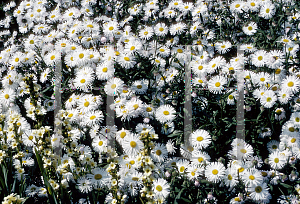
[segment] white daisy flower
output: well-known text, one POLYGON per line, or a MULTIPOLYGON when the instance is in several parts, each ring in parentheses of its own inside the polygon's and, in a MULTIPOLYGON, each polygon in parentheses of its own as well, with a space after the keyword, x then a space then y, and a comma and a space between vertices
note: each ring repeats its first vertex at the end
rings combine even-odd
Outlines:
POLYGON ((243 29, 243 31, 245 34, 250 36, 255 34, 257 32, 257 28, 258 28, 256 23, 254 22, 250 22, 249 24, 244 26, 243 29))
POLYGON ((216 50, 221 54, 225 54, 225 53, 229 52, 229 51, 232 46, 232 45, 229 41, 225 41, 221 43, 219 42, 218 41, 215 45, 216 50))
POLYGON ((154 30, 155 34, 158 36, 165 37, 163 36, 167 35, 168 31, 168 27, 164 24, 166 23, 159 23, 155 25, 154 30))
POLYGON ((250 196, 253 200, 258 201, 263 201, 271 196, 270 195, 270 194, 268 190, 270 188, 268 188, 266 183, 260 183, 260 184, 252 186, 249 188, 250 196))
POLYGON ((260 11, 259 15, 265 19, 269 19, 273 17, 276 11, 276 9, 275 5, 270 2, 268 2, 264 4, 263 3, 260 9, 260 11))
POLYGON ((263 67, 266 63, 267 59, 267 55, 268 56, 266 51, 263 50, 259 50, 257 51, 253 54, 251 54, 251 63, 258 67, 263 67))
POLYGON ((219 162, 213 162, 209 164, 208 164, 205 169, 205 176, 209 182, 210 181, 216 183, 220 181, 225 174, 225 170, 226 170, 223 164, 219 162))
POLYGON ((174 24, 170 27, 170 34, 173 36, 182 34, 187 28, 186 24, 185 24, 181 22, 174 24))
POLYGON ((161 197, 165 198, 169 195, 170 191, 170 186, 167 181, 161 178, 158 178, 157 180, 153 182, 153 188, 152 190, 154 191, 155 195, 156 198, 161 196, 161 197))
POLYGON ((81 192, 82 193, 87 193, 91 191, 92 191, 92 183, 90 179, 83 177, 79 178, 77 181, 77 185, 79 189, 81 192))
POLYGON ((300 79, 297 77, 293 75, 289 76, 287 76, 281 83, 281 88, 286 90, 292 94, 294 94, 298 92, 299 91, 300 83, 300 79))
POLYGON ((258 185, 263 182, 263 178, 260 171, 254 168, 250 168, 252 169, 247 169, 245 173, 245 174, 242 175, 242 180, 244 181, 245 185, 252 186, 254 185, 258 185))
POLYGON ((194 151, 192 152, 192 156, 191 158, 192 164, 200 165, 204 165, 205 163, 209 163, 211 158, 208 153, 201 151, 194 151))
POLYGON ((96 111, 91 111, 85 114, 84 116, 84 120, 81 122, 85 125, 92 126, 98 124, 99 124, 103 121, 104 117, 103 113, 101 112, 103 111, 94 110, 96 111))
POLYGON ((176 112, 174 108, 170 105, 161 105, 155 112, 155 117, 159 122, 163 123, 171 121, 173 121, 176 116, 175 114, 176 112))
POLYGON ((277 97, 274 92, 275 91, 269 90, 268 89, 260 99, 261 104, 266 108, 270 108, 273 107, 273 106, 276 102, 277 101, 277 97))
POLYGON ((164 162, 164 161, 167 157, 168 156, 168 152, 166 146, 163 144, 157 143, 156 142, 155 147, 152 151, 151 149, 151 155, 152 159, 156 162, 164 162))
POLYGON ((286 162, 286 161, 285 157, 281 156, 279 151, 278 151, 271 153, 269 156, 269 163, 272 169, 281 169, 285 166, 286 162))
POLYGON ((192 146, 198 149, 202 149, 208 147, 211 142, 211 137, 207 130, 199 129, 197 130, 192 132, 190 136, 190 141, 192 145, 192 146))
POLYGON ((134 67, 134 66, 136 63, 134 55, 129 53, 123 53, 117 58, 119 63, 120 63, 123 68, 128 69, 134 67))
POLYGON ((211 92, 215 94, 219 94, 222 93, 223 88, 224 90, 223 84, 224 86, 227 82, 226 78, 222 76, 217 75, 217 76, 212 77, 208 82, 208 88, 210 91, 211 92))
POLYGON ((112 96, 117 95, 117 94, 122 92, 122 89, 124 85, 124 83, 121 79, 117 78, 111 78, 107 83, 104 88, 105 91, 107 95, 112 96))
POLYGON ((126 136, 123 141, 122 146, 126 154, 135 155, 137 155, 139 152, 143 147, 143 142, 140 140, 138 135, 136 134, 131 134, 127 136, 126 136))
POLYGON ((91 87, 92 84, 94 80, 94 72, 92 68, 88 67, 84 67, 76 72, 76 77, 73 81, 76 88, 77 89, 86 90, 91 87))

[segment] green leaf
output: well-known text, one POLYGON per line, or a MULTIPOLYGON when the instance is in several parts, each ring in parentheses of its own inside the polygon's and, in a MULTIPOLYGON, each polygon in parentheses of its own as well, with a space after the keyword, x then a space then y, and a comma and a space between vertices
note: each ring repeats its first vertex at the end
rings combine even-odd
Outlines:
POLYGON ((188 203, 191 203, 191 201, 185 198, 182 198, 180 199, 188 203))
POLYGON ((279 184, 288 189, 290 188, 294 188, 292 186, 284 183, 281 183, 279 184))

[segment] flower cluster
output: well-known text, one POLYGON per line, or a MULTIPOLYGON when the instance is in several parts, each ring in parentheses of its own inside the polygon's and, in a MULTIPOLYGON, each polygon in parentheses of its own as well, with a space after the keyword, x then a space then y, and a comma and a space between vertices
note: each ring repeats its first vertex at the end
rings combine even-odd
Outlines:
POLYGON ((19 203, 25 201, 14 193, 27 196, 30 201, 60 203, 139 203, 171 203, 175 202, 206 203, 216 203, 222 199, 226 203, 275 203, 299 202, 299 182, 298 173, 300 154, 300 97, 299 40, 300 19, 299 2, 288 0, 255 0, 223 2, 198 0, 194 1, 172 0, 165 1, 151 0, 125 1, 111 0, 107 1, 85 0, 62 1, 27 0, 17 4, 11 1, 2 8, 6 15, 0 22, 0 36, 4 46, 0 53, 0 110, 0 163, 3 167, 0 171, 2 203, 19 203), (234 113, 240 106, 244 106, 245 137, 234 138, 236 133, 234 128, 240 124, 240 113, 234 113), (245 104, 240 104, 242 96, 245 104))

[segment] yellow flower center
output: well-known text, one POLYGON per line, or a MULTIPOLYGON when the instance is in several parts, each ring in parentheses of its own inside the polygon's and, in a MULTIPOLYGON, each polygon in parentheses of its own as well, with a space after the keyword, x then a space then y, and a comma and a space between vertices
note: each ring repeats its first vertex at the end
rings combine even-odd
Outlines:
POLYGON ((275 158, 274 161, 275 163, 279 163, 279 159, 277 158, 275 158))
POLYGON ((102 175, 101 174, 97 174, 93 177, 97 180, 98 180, 102 179, 102 175))
POLYGON ((134 148, 135 148, 137 144, 136 143, 135 141, 131 141, 130 144, 131 147, 134 148))
POLYGON ((259 56, 258 59, 260 61, 264 58, 261 56, 259 56))
POLYGON ((240 4, 236 4, 235 7, 235 8, 239 8, 240 6, 240 4))
POLYGON ((157 150, 156 153, 156 155, 160 156, 162 154, 161 150, 157 150))
POLYGON ((161 190, 162 192, 162 187, 159 185, 157 185, 156 188, 156 190, 160 192, 161 190))
POLYGON ((124 57, 125 62, 126 61, 130 61, 130 58, 128 57, 124 57))
POLYGON ((197 69, 202 70, 203 68, 203 66, 201 65, 197 67, 199 68, 197 69))
POLYGON ((291 141, 291 143, 295 143, 296 142, 296 138, 292 138, 291 141))
POLYGON ((212 170, 212 174, 217 175, 218 174, 218 170, 217 169, 213 169, 215 170, 212 170))
POLYGON ((112 84, 111 87, 113 89, 117 88, 116 87, 116 84, 112 84))
POLYGON ((266 10, 266 13, 269 13, 270 11, 270 9, 268 7, 266 10))
POLYGON ((290 132, 294 132, 295 131, 294 127, 290 127, 289 130, 290 132))
POLYGON ((232 180, 232 176, 230 174, 227 176, 228 180, 232 180))
POLYGON ((81 83, 85 83, 86 80, 85 79, 81 79, 80 81, 81 83))
POLYGON ((197 139, 197 141, 203 141, 203 137, 202 136, 198 136, 197 139))
POLYGON ((294 85, 294 84, 291 80, 290 83, 289 81, 287 85, 290 87, 293 87, 294 85))
POLYGON ((169 115, 170 114, 169 111, 164 111, 163 114, 165 115, 169 115))
POLYGON ((256 178, 252 175, 250 175, 249 178, 250 180, 254 180, 256 178))
POLYGON ((80 52, 79 57, 81 60, 84 56, 84 54, 82 53, 81 54, 80 52))
POLYGON ((217 87, 219 87, 221 85, 220 82, 216 82, 215 85, 217 87))
POLYGON ((97 117, 93 115, 93 116, 90 117, 90 120, 92 120, 96 118, 97 117))
POLYGON ((89 102, 87 100, 84 104, 85 107, 88 107, 89 106, 89 102))
POLYGON ((126 132, 121 132, 120 136, 122 139, 126 136, 126 132))
POLYGON ((180 172, 184 172, 185 168, 186 167, 181 166, 180 168, 180 172))
POLYGON ((182 53, 184 51, 181 49, 177 49, 178 54, 179 53, 182 53))
POLYGON ((272 98, 271 97, 267 97, 266 101, 269 102, 273 101, 272 100, 272 98))
POLYGON ((103 145, 103 141, 99 141, 98 145, 101 146, 103 145))
POLYGON ((9 94, 5 94, 5 99, 8 99, 9 98, 9 94))

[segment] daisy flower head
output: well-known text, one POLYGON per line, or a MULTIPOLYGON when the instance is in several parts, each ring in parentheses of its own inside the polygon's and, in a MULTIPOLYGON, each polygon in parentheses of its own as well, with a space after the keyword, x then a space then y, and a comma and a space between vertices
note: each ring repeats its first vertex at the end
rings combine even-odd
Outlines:
POLYGON ((262 67, 266 64, 267 58, 267 52, 263 50, 259 50, 257 51, 253 54, 251 54, 251 63, 256 66, 258 67, 262 67))
POLYGON ((78 104, 78 108, 77 108, 80 112, 81 110, 81 114, 78 115, 80 115, 84 113, 89 111, 96 110, 98 108, 99 104, 97 104, 94 98, 91 94, 85 94, 87 95, 83 95, 79 96, 79 99, 77 103, 78 104))
POLYGON ((125 137, 123 141, 122 146, 126 154, 135 155, 137 155, 139 152, 143 147, 143 142, 139 139, 139 135, 133 133, 125 137))
POLYGON ((287 76, 281 83, 281 88, 284 89, 292 94, 294 94, 298 92, 299 90, 300 83, 300 79, 297 77, 293 75, 289 76, 287 76))
POLYGON ((148 82, 145 80, 137 80, 136 82, 135 80, 131 88, 135 93, 139 94, 143 94, 147 92, 148 86, 148 82))
POLYGON ((247 3, 249 10, 253 12, 257 12, 259 8, 260 4, 260 2, 256 0, 248 0, 247 3))
POLYGON ((181 22, 174 24, 170 27, 170 34, 173 36, 182 34, 185 30, 187 28, 186 24, 185 24, 181 22))
POLYGON ((96 75, 99 80, 106 80, 112 77, 113 75, 114 77, 114 69, 113 64, 106 61, 105 62, 97 65, 96 70, 96 75))
POLYGON ((282 156, 281 156, 279 151, 276 151, 272 153, 269 156, 269 165, 270 165, 272 169, 281 169, 285 166, 286 162, 286 158, 282 156))
POLYGON ((92 126, 98 124, 99 124, 103 121, 104 117, 103 113, 101 112, 103 111, 94 110, 89 112, 84 115, 84 124, 87 125, 92 126))
POLYGON ((236 186, 238 182, 237 171, 234 170, 234 168, 227 168, 224 175, 223 179, 226 186, 228 187, 232 187, 236 186))
POLYGON ((229 52, 232 46, 232 44, 228 41, 223 41, 225 42, 220 42, 216 43, 215 47, 217 51, 221 54, 225 54, 225 53, 229 52))
POLYGON ((206 177, 208 181, 210 181, 214 183, 219 183, 217 182, 221 181, 222 177, 224 177, 225 173, 225 169, 226 170, 223 164, 219 162, 212 162, 206 166, 205 171, 205 177, 206 177))
POLYGON ((88 54, 86 50, 78 48, 78 51, 77 48, 74 54, 74 57, 78 64, 78 65, 82 65, 82 66, 86 64, 88 60, 88 54))
POLYGON ((240 48, 242 49, 240 50, 244 50, 246 52, 255 52, 257 49, 251 44, 242 44, 240 48))
POLYGON ((92 145, 95 151, 101 154, 102 153, 107 151, 107 140, 104 136, 100 135, 98 136, 96 136, 93 140, 92 145))
POLYGON ((254 22, 250 22, 249 24, 244 26, 243 29, 243 31, 245 34, 250 36, 255 34, 257 32, 257 28, 258 28, 256 23, 254 22))
POLYGON ((269 19, 273 17, 276 11, 276 8, 274 4, 273 5, 270 1, 266 3, 261 6, 259 15, 263 18, 265 19, 269 19))
POLYGON ((217 71, 217 69, 225 65, 226 65, 226 60, 221 56, 219 56, 214 58, 207 64, 206 69, 207 73, 210 73, 211 74, 217 71))
POLYGON ((104 88, 105 91, 107 95, 111 96, 118 95, 116 94, 121 93, 124 85, 124 83, 121 79, 117 78, 111 78, 107 83, 104 88))
POLYGON ((149 27, 147 26, 139 32, 139 34, 140 38, 144 40, 148 40, 153 36, 154 32, 152 27, 149 27))
MULTIPOLYGON (((249 188, 250 196, 254 201, 262 201, 262 202, 266 200, 268 200, 271 195, 268 190, 270 189, 267 187, 267 183, 263 183, 265 182, 258 184, 259 185, 254 185, 249 188)), ((265 202, 268 203, 270 202, 265 202)))
POLYGON ((73 80, 75 88, 77 89, 86 90, 91 87, 92 84, 94 80, 94 72, 92 68, 88 67, 84 67, 76 72, 76 76, 74 80, 73 80))
POLYGON ((87 174, 87 178, 91 180, 92 184, 96 187, 102 187, 100 186, 106 185, 106 183, 110 180, 110 176, 105 169, 99 168, 95 168, 91 170, 91 174, 87 174))
MULTIPOLYGON (((295 126, 296 127, 300 128, 300 112, 293 112, 290 118, 291 119, 289 120, 294 122, 295 126)), ((284 109, 282 112, 283 113, 285 113, 284 109)))
POLYGON ((173 121, 176 116, 176 111, 172 106, 167 104, 168 105, 162 105, 156 109, 155 113, 155 117, 159 122, 163 123, 173 121))
POLYGON ((201 151, 194 151, 192 152, 192 156, 191 158, 192 164, 199 165, 203 165, 208 162, 210 162, 211 157, 210 157, 208 153, 201 151))
POLYGON ((106 37, 115 36, 116 34, 119 30, 119 25, 117 21, 110 21, 108 22, 103 24, 103 30, 104 34, 106 37))
POLYGON ((170 186, 167 181, 161 178, 159 178, 153 182, 153 188, 152 190, 154 191, 155 195, 156 198, 161 197, 165 198, 169 195, 170 191, 170 186))
POLYGON ((134 55, 129 52, 125 53, 120 54, 117 59, 119 63, 120 63, 123 68, 128 69, 129 69, 134 67, 136 63, 134 55))
POLYGON ((177 162, 176 163, 177 168, 179 173, 185 173, 185 172, 190 165, 188 160, 180 159, 182 160, 180 160, 177 162))
POLYGON ((211 137, 209 133, 205 130, 201 129, 197 129, 199 130, 193 131, 194 132, 190 135, 190 139, 192 146, 198 149, 202 149, 208 147, 211 142, 211 137))
POLYGON ((230 4, 230 11, 233 13, 242 13, 243 11, 242 9, 245 3, 242 1, 234 1, 234 2, 230 4))
MULTIPOLYGON (((286 117, 285 114, 285 110, 282 108, 277 108, 275 111, 275 119, 277 120, 281 120, 285 118, 286 117)), ((293 115, 293 113, 291 117, 292 119, 293 115)), ((297 118, 296 116, 295 120, 297 118)))
POLYGON ((168 28, 166 24, 164 23, 159 23, 155 25, 154 30, 154 31, 157 36, 164 37, 166 34, 167 36, 168 30, 168 28))
POLYGON ((254 168, 250 168, 252 169, 247 169, 245 172, 245 174, 242 174, 242 179, 246 185, 252 186, 254 185, 258 185, 263 182, 263 178, 260 171, 254 168))
POLYGON ((155 147, 151 152, 151 156, 153 160, 153 161, 158 162, 164 162, 168 155, 168 152, 166 146, 163 144, 157 143, 156 145, 155 143, 155 147))
POLYGON ((2 89, 2 91, 0 93, 0 100, 2 105, 4 105, 8 107, 10 103, 14 102, 15 98, 16 98, 16 94, 14 90, 9 88, 5 88, 7 89, 2 89))
POLYGON ((269 90, 268 89, 260 99, 261 104, 266 108, 270 108, 273 107, 273 106, 276 102, 277 101, 277 97, 274 92, 275 91, 269 90))
POLYGON ((292 97, 292 95, 289 91, 285 89, 281 89, 277 94, 279 102, 282 104, 287 104, 292 97))
POLYGON ((173 141, 169 139, 166 144, 166 146, 168 153, 174 155, 172 154, 176 153, 176 151, 177 147, 175 146, 173 141))
POLYGON ((90 179, 83 177, 79 178, 77 181, 77 185, 79 189, 81 192, 82 193, 87 193, 91 191, 92 191, 92 183, 90 179))
POLYGON ((212 77, 208 82, 208 87, 209 91, 215 94, 220 94, 224 88, 223 84, 224 86, 227 82, 227 79, 225 77, 217 75, 217 76, 212 77))

